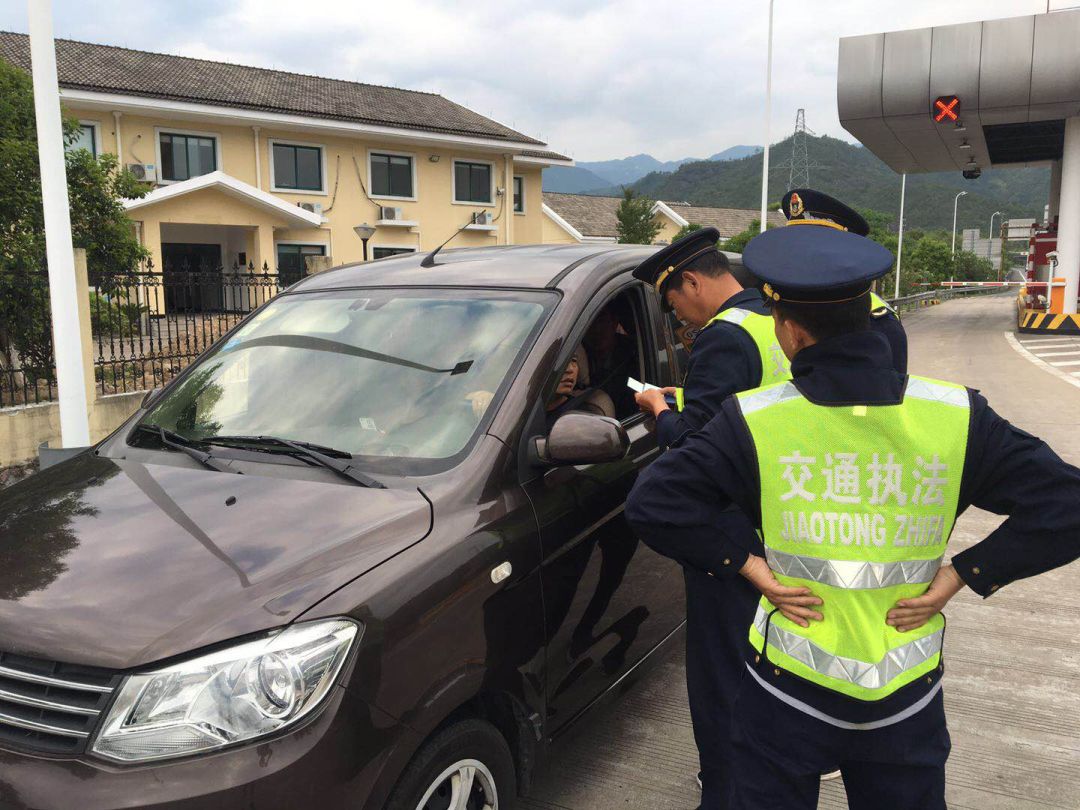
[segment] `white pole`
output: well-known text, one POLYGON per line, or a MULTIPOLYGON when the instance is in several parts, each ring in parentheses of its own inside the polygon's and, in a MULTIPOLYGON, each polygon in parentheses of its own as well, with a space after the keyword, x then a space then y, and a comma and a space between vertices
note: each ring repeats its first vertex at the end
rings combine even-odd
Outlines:
POLYGON ((765 109, 765 132, 763 158, 761 204, 760 225, 759 232, 765 232, 767 225, 769 164, 769 154, 771 134, 771 82, 773 39, 773 16, 774 0, 769 0, 768 31, 765 109))
POLYGON ((1065 278, 1063 313, 1077 314, 1077 298, 1080 287, 1080 117, 1073 117, 1066 120, 1058 215, 1058 238, 1057 243, 1058 263, 1056 269, 1051 267, 1051 279, 1057 272, 1065 278))
POLYGON ((904 223, 904 215, 906 184, 906 173, 903 173, 902 178, 899 227, 897 257, 895 279, 895 283, 894 298, 900 298, 900 277, 904 223))
POLYGON ((994 218, 1002 214, 1003 213, 999 211, 993 213, 991 217, 989 227, 987 239, 988 243, 988 254, 987 256, 988 260, 992 261, 993 226, 994 218))
POLYGON ((58 391, 62 445, 67 448, 90 445, 86 378, 82 360, 81 337, 67 186, 65 159, 53 34, 51 0, 28 0, 29 26, 34 97, 45 228, 54 349, 58 391))

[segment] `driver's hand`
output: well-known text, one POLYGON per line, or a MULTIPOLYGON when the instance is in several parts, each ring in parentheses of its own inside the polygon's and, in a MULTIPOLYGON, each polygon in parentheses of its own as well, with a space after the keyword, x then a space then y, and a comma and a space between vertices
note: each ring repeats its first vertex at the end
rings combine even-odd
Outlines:
POLYGON ((823 621, 823 615, 814 608, 823 604, 821 599, 813 594, 808 587, 787 587, 778 581, 764 558, 750 554, 739 573, 758 589, 774 607, 778 608, 781 614, 791 621, 803 627, 808 627, 810 621, 823 621))
POLYGON ((471 404, 473 416, 478 420, 482 418, 494 397, 494 393, 486 390, 477 390, 466 395, 465 399, 471 404))

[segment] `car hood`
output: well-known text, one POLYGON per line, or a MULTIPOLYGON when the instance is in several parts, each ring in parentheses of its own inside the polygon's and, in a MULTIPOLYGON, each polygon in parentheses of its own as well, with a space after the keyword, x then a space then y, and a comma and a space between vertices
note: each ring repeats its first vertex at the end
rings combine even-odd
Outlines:
POLYGON ((287 624, 331 592, 424 537, 431 528, 431 505, 416 488, 370 489, 347 484, 236 474, 194 468, 109 459, 88 453, 44 471, 0 493, 0 650, 59 661, 115 668, 140 666, 248 633, 287 624))

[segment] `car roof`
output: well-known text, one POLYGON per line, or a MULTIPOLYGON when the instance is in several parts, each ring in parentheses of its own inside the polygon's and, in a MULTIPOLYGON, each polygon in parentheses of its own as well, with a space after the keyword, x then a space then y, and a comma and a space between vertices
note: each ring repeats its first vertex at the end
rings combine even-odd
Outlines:
POLYGON ((659 248, 650 246, 603 243, 584 244, 499 246, 445 250, 438 253, 435 266, 427 268, 421 266, 425 253, 404 254, 370 262, 344 265, 306 278, 290 289, 298 292, 370 286, 411 286, 478 287, 521 289, 565 288, 570 278, 581 278, 574 270, 580 268, 616 265, 621 268, 638 263, 659 248))

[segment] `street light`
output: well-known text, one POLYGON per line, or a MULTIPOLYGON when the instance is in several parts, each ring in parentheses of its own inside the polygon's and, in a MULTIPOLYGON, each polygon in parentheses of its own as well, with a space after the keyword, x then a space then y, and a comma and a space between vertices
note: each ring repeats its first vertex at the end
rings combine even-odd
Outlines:
POLYGON ((994 232, 993 227, 994 218, 998 216, 1002 216, 1003 212, 997 211, 992 214, 990 221, 988 235, 988 260, 992 260, 992 241, 994 232))
POLYGON ((773 14, 774 0, 769 0, 767 60, 765 106, 765 134, 763 156, 761 208, 759 232, 765 232, 767 224, 768 198, 768 183, 771 113, 771 81, 773 38, 773 14))
POLYGON ((363 261, 368 261, 368 240, 373 236, 376 231, 375 227, 365 223, 354 227, 354 231, 362 241, 363 245, 363 261))
POLYGON ((904 213, 906 182, 906 172, 902 176, 898 240, 895 276, 894 298, 900 298, 900 275, 904 225, 904 213))
POLYGON ((958 201, 961 196, 965 196, 969 192, 963 191, 958 193, 954 199, 954 214, 952 230, 952 248, 951 253, 954 258, 955 255, 955 235, 957 220, 957 211, 958 201))

